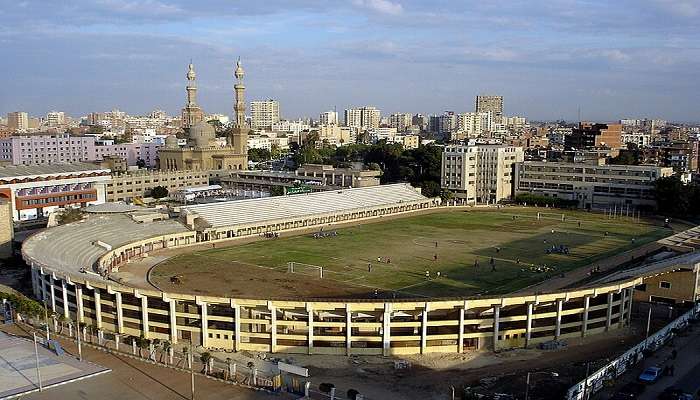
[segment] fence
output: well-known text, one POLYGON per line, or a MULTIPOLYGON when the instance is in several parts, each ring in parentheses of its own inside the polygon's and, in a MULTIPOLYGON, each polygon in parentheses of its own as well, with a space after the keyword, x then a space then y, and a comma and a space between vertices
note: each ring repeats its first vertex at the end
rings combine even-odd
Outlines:
MULTIPOLYGON (((201 357, 202 353, 193 352, 189 344, 172 345, 165 341, 145 341, 141 338, 105 332, 90 326, 81 326, 78 330, 73 322, 61 322, 51 317, 52 322, 48 324, 41 320, 22 318, 23 322, 43 336, 55 335, 71 341, 78 346, 88 346, 101 351, 109 352, 137 359, 141 361, 194 374, 227 383, 272 393, 287 393, 307 399, 345 399, 345 392, 338 389, 328 393, 323 393, 313 389, 311 381, 303 377, 281 372, 276 374, 264 374, 252 365, 234 362, 232 359, 222 360, 212 357, 201 357), (186 352, 178 351, 177 348, 188 348, 186 352)), ((367 400, 367 398, 357 394, 356 400, 367 400)))
POLYGON ((588 400, 590 396, 603 388, 605 381, 616 378, 643 359, 645 350, 654 351, 660 347, 672 338, 674 334, 674 329, 681 328, 687 325, 689 319, 693 318, 700 310, 700 305, 696 304, 693 308, 670 323, 643 341, 633 347, 616 359, 607 364, 570 388, 567 393, 566 400, 588 400))

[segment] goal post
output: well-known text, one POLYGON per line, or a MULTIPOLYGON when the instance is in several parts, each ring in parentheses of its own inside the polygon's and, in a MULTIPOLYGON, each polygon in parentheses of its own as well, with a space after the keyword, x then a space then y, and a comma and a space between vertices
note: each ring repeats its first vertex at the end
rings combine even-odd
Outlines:
POLYGON ((316 265, 297 262, 291 261, 287 263, 287 273, 295 273, 309 275, 317 276, 321 279, 325 278, 324 277, 324 267, 316 265))

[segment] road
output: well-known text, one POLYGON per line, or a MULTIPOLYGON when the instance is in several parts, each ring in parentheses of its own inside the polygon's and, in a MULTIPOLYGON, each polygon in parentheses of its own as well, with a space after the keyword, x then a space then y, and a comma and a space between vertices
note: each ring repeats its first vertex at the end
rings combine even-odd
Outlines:
MULTIPOLYGON (((674 365, 674 376, 662 376, 659 381, 648 386, 644 393, 640 396, 638 400, 655 400, 667 388, 672 386, 680 388, 692 393, 697 393, 700 388, 700 326, 695 325, 692 331, 687 332, 684 336, 676 337, 673 342, 673 346, 667 345, 660 349, 654 354, 633 368, 619 379, 614 388, 618 389, 628 382, 635 381, 644 368, 654 366, 664 367, 674 365), (673 350, 677 351, 677 357, 673 359, 673 350)), ((614 390, 606 390, 595 398, 606 399, 612 396, 614 390)))

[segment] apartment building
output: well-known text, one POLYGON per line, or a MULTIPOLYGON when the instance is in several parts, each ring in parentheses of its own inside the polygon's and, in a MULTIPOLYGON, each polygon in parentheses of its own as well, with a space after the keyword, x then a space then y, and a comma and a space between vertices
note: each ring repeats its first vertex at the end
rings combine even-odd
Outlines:
POLYGON ((503 96, 485 95, 477 95, 475 103, 475 110, 477 113, 482 112, 491 112, 495 123, 500 123, 503 115, 503 96))
POLYGON ((11 112, 7 114, 7 122, 8 128, 12 131, 23 131, 29 129, 29 118, 27 112, 11 112))
POLYGON ((100 161, 106 156, 118 156, 127 160, 128 165, 136 165, 142 159, 147 167, 155 167, 158 152, 160 145, 156 143, 132 143, 97 145, 95 137, 91 136, 74 136, 67 134, 39 134, 33 135, 14 136, 0 139, 0 160, 15 165, 36 165, 79 162, 100 161))
POLYGON ((381 120, 381 111, 375 107, 365 106, 366 107, 346 109, 344 113, 344 118, 345 126, 359 129, 360 130, 366 130, 378 128, 381 120))
POLYGON ((542 161, 529 161, 516 164, 515 169, 515 190, 516 194, 526 193, 549 197, 578 201, 578 207, 585 209, 604 209, 613 208, 634 210, 641 209, 654 209, 656 204, 654 193, 654 182, 659 178, 673 175, 673 168, 652 166, 608 165, 595 165, 575 163, 546 162, 542 161))
POLYGON ((513 192, 513 172, 514 164, 524 162, 524 150, 519 147, 500 145, 478 145, 460 146, 447 146, 442 156, 441 181, 442 188, 453 192, 457 199, 467 204, 492 204, 511 197, 513 192))
POLYGON ((150 191, 157 186, 162 186, 168 189, 169 192, 173 192, 179 189, 197 186, 205 186, 209 184, 209 171, 177 170, 144 170, 146 169, 119 174, 114 174, 110 180, 102 183, 104 193, 108 202, 121 201, 132 201, 133 199, 146 197, 150 195, 150 191))
POLYGON ((264 100, 252 101, 250 105, 251 113, 251 126, 253 129, 264 130, 271 130, 273 125, 280 121, 280 112, 279 103, 277 100, 270 99, 264 100))
POLYGON ((338 113, 335 111, 327 111, 322 113, 321 113, 319 117, 319 121, 320 125, 327 125, 325 126, 334 125, 339 125, 338 113))

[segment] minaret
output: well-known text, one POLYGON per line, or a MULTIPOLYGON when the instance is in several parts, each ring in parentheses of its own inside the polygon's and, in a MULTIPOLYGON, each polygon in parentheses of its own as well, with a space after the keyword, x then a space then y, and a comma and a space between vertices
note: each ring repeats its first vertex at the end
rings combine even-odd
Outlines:
POLYGON ((186 105, 182 110, 182 127, 185 129, 189 129, 190 127, 204 119, 204 114, 201 108, 196 104, 196 94, 197 90, 196 83, 196 75, 193 64, 190 62, 186 76, 188 83, 186 88, 187 94, 187 101, 186 105))
POLYGON ((235 96, 235 100, 234 111, 236 122, 236 126, 240 128, 245 127, 245 114, 246 108, 245 101, 244 97, 245 87, 243 83, 243 78, 245 73, 241 65, 240 56, 237 62, 235 71, 234 75, 238 82, 234 86, 235 96))
POLYGON ((188 71, 186 77, 188 81, 188 84, 186 88, 187 92, 187 106, 190 107, 196 105, 196 94, 197 90, 196 83, 196 75, 193 64, 191 62, 188 66, 188 71))

